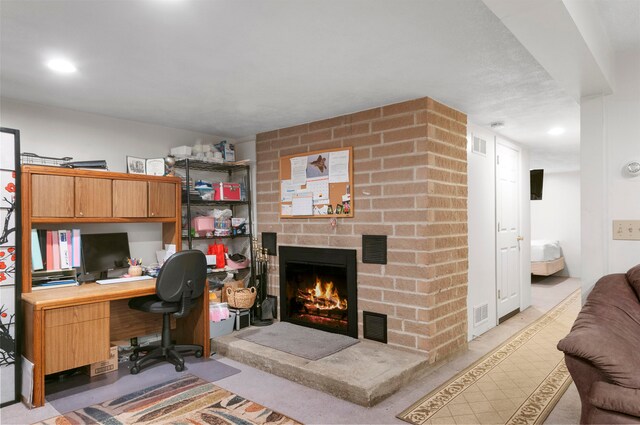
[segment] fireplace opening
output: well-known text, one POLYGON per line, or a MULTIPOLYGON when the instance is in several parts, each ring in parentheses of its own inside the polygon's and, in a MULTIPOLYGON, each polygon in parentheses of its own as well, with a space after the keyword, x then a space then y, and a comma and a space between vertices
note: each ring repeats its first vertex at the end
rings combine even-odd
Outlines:
POLYGON ((280 246, 280 299, 282 320, 310 327, 351 336, 357 338, 357 307, 355 250, 326 249, 320 248, 286 247, 280 246))

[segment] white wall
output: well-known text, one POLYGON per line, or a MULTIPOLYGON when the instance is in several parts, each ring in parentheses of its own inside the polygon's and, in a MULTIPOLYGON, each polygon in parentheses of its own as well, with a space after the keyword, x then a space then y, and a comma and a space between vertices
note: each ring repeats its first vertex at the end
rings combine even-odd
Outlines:
POLYGON ((630 268, 640 263, 640 241, 621 241, 612 239, 613 231, 612 220, 620 219, 627 220, 640 220, 640 178, 629 178, 622 175, 622 168, 631 160, 640 161, 640 128, 638 120, 640 116, 640 98, 634 101, 626 100, 619 100, 615 96, 605 99, 606 144, 607 150, 607 203, 608 207, 607 216, 608 264, 610 273, 625 272, 630 268))
POLYGON ((256 142, 254 138, 252 139, 235 143, 236 158, 250 161, 251 169, 251 189, 252 215, 253 223, 251 223, 251 232, 256 237, 260 237, 257 233, 257 216, 256 189, 257 185, 256 180, 256 142))
POLYGON ((490 131, 468 122, 469 139, 471 143, 474 136, 479 137, 487 141, 487 152, 486 156, 473 153, 469 146, 467 157, 468 165, 467 169, 468 193, 468 234, 469 256, 468 289, 468 340, 473 339, 495 326, 496 322, 496 299, 495 295, 496 277, 495 255, 496 249, 495 241, 496 235, 495 218, 495 135, 490 131), (488 320, 474 327, 473 308, 483 304, 488 304, 488 320))
POLYGON ((530 259, 531 243, 531 220, 530 197, 530 153, 528 149, 520 146, 520 232, 523 239, 520 243, 521 262, 520 267, 521 284, 520 303, 520 310, 523 311, 531 305, 531 264, 530 259))
POLYGON ((582 279, 583 299, 599 278, 608 273, 622 273, 640 262, 640 241, 612 241, 612 219, 629 219, 640 220, 640 180, 623 177, 621 171, 624 164, 633 159, 640 160, 640 127, 637 122, 640 115, 640 53, 629 53, 616 57, 616 89, 613 95, 590 98, 581 100, 581 215, 582 279))
POLYGON ((468 149, 468 237, 469 253, 468 296, 467 300, 468 314, 468 335, 469 341, 497 325, 496 296, 496 218, 495 205, 496 201, 495 162, 495 150, 496 140, 520 149, 520 219, 521 235, 525 238, 521 246, 521 288, 520 309, 524 310, 531 305, 530 247, 529 166, 529 151, 503 138, 490 130, 468 122, 468 138, 470 143, 474 135, 487 141, 487 155, 483 156, 471 152, 470 145, 468 149), (474 327, 473 307, 488 303, 489 316, 487 321, 474 327))
MULTIPOLYGON (((186 144, 193 145, 198 138, 205 143, 219 141, 219 137, 183 130, 112 118, 104 116, 21 102, 2 98, 0 102, 0 126, 20 130, 21 152, 31 152, 46 156, 70 156, 77 160, 105 159, 111 171, 126 172, 126 155, 146 158, 163 157, 169 153, 170 148, 186 144)), ((162 248, 161 233, 161 224, 120 224, 86 225, 78 226, 86 233, 94 233, 125 231, 129 233, 131 256, 142 257, 146 265, 155 262, 155 251, 162 248)))
POLYGON ((531 201, 531 240, 559 240, 565 260, 565 269, 556 275, 580 277, 581 260, 580 237, 580 171, 570 172, 552 173, 544 171, 543 194, 542 200, 531 201))

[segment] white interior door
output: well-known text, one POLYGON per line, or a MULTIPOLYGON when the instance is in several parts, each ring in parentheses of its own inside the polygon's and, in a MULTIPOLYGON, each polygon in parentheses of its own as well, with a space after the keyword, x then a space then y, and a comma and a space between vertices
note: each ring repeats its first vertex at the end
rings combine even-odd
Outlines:
POLYGON ((496 148, 496 179, 497 259, 496 269, 497 281, 497 314, 498 320, 519 309, 520 305, 520 251, 519 244, 520 238, 519 209, 519 160, 520 152, 512 147, 497 143, 496 148))

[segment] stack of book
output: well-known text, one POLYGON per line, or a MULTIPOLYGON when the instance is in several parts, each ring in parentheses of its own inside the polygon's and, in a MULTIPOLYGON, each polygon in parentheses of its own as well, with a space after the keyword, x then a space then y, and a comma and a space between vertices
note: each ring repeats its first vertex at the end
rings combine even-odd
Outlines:
POLYGON ((31 238, 31 255, 33 275, 32 286, 33 290, 53 287, 77 285, 76 275, 74 267, 81 267, 80 229, 64 230, 42 230, 32 229, 31 238))

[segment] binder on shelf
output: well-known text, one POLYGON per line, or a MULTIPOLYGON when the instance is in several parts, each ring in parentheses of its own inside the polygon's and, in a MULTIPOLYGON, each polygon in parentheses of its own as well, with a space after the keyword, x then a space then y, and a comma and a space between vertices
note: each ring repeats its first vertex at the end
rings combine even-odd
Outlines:
POLYGON ((43 261, 43 269, 45 269, 45 271, 47 266, 46 261, 46 230, 37 230, 39 245, 43 261))
POLYGON ((60 262, 59 269, 67 269, 71 267, 71 264, 69 260, 69 251, 67 233, 67 229, 58 231, 59 242, 58 247, 59 245, 60 262))
POLYGON ((66 233, 67 244, 69 263, 69 267, 73 267, 73 261, 72 240, 72 235, 71 230, 67 230, 66 233))
POLYGON ((46 270, 54 270, 53 251, 53 235, 52 231, 46 231, 46 270))
POLYGON ((81 267, 81 244, 80 229, 73 229, 72 232, 71 243, 72 241, 72 267, 81 267))
POLYGON ((58 231, 51 231, 52 233, 53 249, 52 257, 53 255, 53 266, 52 270, 57 270, 61 269, 60 262, 60 257, 59 238, 58 231))
POLYGON ((32 229, 31 234, 31 252, 32 270, 40 270, 44 269, 44 264, 38 236, 38 232, 36 229, 32 229))

